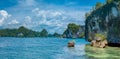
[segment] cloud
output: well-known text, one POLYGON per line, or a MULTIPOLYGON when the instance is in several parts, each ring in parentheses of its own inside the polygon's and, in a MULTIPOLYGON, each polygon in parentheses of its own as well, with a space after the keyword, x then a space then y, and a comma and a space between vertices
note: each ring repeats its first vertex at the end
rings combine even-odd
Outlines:
POLYGON ((30 16, 26 16, 25 18, 25 22, 31 22, 31 18, 32 19, 30 16))
MULTIPOLYGON (((84 15, 86 11, 71 11, 57 10, 44 10, 39 8, 35 8, 31 11, 34 13, 32 14, 36 16, 32 18, 37 19, 36 22, 37 20, 36 24, 37 22, 37 26, 35 27, 41 28, 45 28, 51 33, 57 32, 56 31, 56 30, 60 32, 61 33, 66 29, 68 24, 70 23, 74 23, 84 25, 84 15)), ((35 23, 35 20, 34 21, 35 23)))
POLYGON ((36 8, 31 11, 38 17, 42 16, 45 17, 49 17, 50 18, 55 17, 61 15, 62 15, 63 12, 55 10, 46 10, 42 9, 44 10, 37 8, 36 8))
MULTIPOLYGON (((47 29, 50 33, 53 33, 57 31, 58 33, 62 33, 67 27, 67 24, 72 23, 81 24, 79 25, 84 25, 84 15, 88 10, 89 12, 90 7, 88 6, 79 6, 77 2, 72 2, 66 3, 62 5, 61 4, 57 5, 56 4, 60 2, 58 2, 54 4, 54 1, 50 2, 50 4, 48 3, 43 2, 43 0, 39 0, 39 3, 38 0, 17 0, 18 2, 19 3, 15 6, 8 8, 8 9, 6 8, 10 14, 11 14, 13 15, 9 18, 10 17, 6 17, 2 16, 2 18, 0 16, 0 19, 3 19, 5 20, 3 21, 0 20, 1 21, 0 24, 2 24, 4 22, 11 24, 9 25, 7 24, 6 26, 5 24, 1 26, 8 28, 6 27, 18 28, 20 26, 24 26, 30 29, 36 30, 39 31, 43 29, 43 28, 47 29)), ((63 2, 62 0, 61 2, 63 2)))
POLYGON ((7 24, 14 24, 15 25, 20 23, 15 19, 16 20, 13 20, 7 24))
POLYGON ((39 24, 43 24, 50 25, 50 26, 54 24, 54 25, 58 25, 54 23, 56 23, 56 21, 60 21, 60 18, 62 21, 62 18, 63 12, 59 11, 51 10, 41 10, 38 8, 36 8, 31 11, 35 13, 34 14, 37 16, 35 17, 42 19, 38 21, 40 21, 39 24))
POLYGON ((7 13, 8 12, 4 10, 0 10, 0 26, 2 26, 4 21, 11 16, 11 15, 7 13))
POLYGON ((33 18, 29 16, 25 16, 27 17, 24 17, 24 22, 23 20, 22 26, 24 26, 28 28, 34 27, 35 26, 34 22, 35 21, 31 19, 33 18))

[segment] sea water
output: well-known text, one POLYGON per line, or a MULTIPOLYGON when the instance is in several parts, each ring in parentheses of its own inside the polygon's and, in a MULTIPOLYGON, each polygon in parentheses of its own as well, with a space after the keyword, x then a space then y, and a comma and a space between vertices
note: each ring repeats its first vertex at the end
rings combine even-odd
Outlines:
POLYGON ((89 43, 90 42, 88 42, 84 39, 75 39, 74 38, 75 43, 75 47, 70 48, 68 47, 67 46, 68 42, 72 40, 73 40, 73 39, 59 38, 22 38, 6 37, 1 37, 0 40, 0 59, 88 59, 87 55, 86 57, 85 49, 85 45, 89 43))

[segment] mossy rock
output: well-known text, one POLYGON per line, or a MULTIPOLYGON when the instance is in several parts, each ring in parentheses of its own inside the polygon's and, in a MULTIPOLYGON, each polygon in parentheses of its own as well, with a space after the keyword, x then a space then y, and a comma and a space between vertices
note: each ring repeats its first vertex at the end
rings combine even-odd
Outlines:
POLYGON ((100 37, 102 40, 102 41, 106 40, 106 35, 98 33, 96 33, 95 36, 96 38, 100 37))

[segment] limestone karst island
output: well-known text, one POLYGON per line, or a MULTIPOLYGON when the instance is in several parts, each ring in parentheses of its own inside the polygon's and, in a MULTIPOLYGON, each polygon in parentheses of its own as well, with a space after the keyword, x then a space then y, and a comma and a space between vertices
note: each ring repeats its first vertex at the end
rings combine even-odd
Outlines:
POLYGON ((120 0, 0 0, 0 59, 120 59, 120 0))

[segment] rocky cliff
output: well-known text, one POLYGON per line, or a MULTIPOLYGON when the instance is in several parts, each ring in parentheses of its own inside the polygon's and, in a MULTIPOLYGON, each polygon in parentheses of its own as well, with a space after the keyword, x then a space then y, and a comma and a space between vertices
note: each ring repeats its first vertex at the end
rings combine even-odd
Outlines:
POLYGON ((71 24, 68 24, 67 29, 64 31, 63 36, 63 37, 68 38, 83 38, 84 36, 85 27, 83 26, 77 25, 73 23, 69 23, 71 24))
POLYGON ((88 17, 87 16, 86 21, 85 30, 86 28, 85 33, 86 39, 90 41, 94 39, 95 38, 95 34, 99 34, 97 33, 104 35, 105 35, 107 40, 110 45, 113 44, 111 45, 116 44, 120 44, 120 0, 114 0, 113 2, 109 3, 107 3, 101 7, 97 9, 92 11, 88 17))

